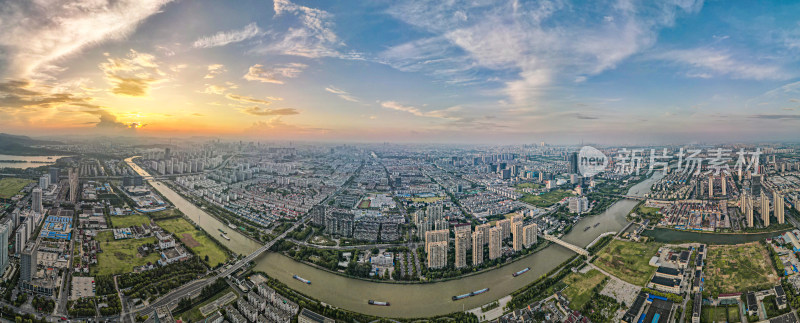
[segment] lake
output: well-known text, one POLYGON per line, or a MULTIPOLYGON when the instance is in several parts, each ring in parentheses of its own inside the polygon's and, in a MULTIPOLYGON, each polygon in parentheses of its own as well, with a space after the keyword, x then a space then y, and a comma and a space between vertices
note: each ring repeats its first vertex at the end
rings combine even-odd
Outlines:
POLYGON ((0 168, 16 168, 25 169, 32 168, 54 164, 58 159, 64 157, 69 157, 67 156, 27 156, 5 155, 0 154, 0 168), (15 162, 8 162, 13 161, 15 162))

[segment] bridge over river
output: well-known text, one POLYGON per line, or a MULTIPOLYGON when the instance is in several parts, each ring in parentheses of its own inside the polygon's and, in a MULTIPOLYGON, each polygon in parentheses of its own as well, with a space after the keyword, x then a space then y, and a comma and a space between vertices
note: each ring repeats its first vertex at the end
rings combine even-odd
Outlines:
POLYGON ((546 240, 551 241, 555 243, 573 251, 581 255, 587 256, 588 257, 590 253, 586 250, 582 248, 572 244, 566 242, 561 240, 557 237, 546 234, 542 235, 546 240))

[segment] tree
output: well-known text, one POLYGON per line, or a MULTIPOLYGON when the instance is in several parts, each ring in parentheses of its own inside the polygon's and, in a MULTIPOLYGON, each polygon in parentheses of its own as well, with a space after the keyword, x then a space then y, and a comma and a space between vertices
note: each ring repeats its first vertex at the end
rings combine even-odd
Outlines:
POLYGON ((192 302, 190 298, 186 297, 183 298, 182 297, 178 303, 178 308, 181 309, 187 309, 191 307, 192 306, 192 302))
POLYGON ((207 262, 209 261, 209 256, 207 255, 204 256, 204 261, 207 262))

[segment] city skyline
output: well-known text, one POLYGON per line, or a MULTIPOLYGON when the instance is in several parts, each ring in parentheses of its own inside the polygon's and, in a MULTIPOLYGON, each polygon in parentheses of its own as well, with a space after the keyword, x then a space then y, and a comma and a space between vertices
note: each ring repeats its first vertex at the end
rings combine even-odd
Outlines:
POLYGON ((794 14, 799 4, 743 4, 734 8, 719 2, 678 1, 647 4, 618 1, 589 6, 575 2, 471 2, 440 5, 418 2, 321 3, 281 0, 222 3, 207 1, 124 1, 116 3, 5 4, 0 12, 0 24, 6 32, 0 35, 0 123, 3 132, 31 135, 207 136, 274 140, 440 142, 576 143, 580 141, 610 143, 794 140, 799 118, 800 87, 797 55, 800 48, 800 28, 794 14))

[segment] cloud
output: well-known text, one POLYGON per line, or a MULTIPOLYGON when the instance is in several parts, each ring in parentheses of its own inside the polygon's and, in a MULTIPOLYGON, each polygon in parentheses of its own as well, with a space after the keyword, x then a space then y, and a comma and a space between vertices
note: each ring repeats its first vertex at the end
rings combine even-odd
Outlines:
POLYGON ((175 55, 177 53, 171 49, 165 46, 156 45, 155 48, 158 51, 163 55, 167 57, 170 57, 175 55))
POLYGON ((118 95, 139 97, 147 95, 151 86, 167 80, 166 74, 160 70, 158 63, 153 55, 130 50, 126 58, 108 58, 107 61, 99 65, 100 69, 104 72, 106 80, 113 86, 109 92, 118 95))
POLYGON ((199 38, 193 44, 193 48, 210 48, 228 45, 229 44, 243 41, 257 36, 262 33, 256 23, 250 23, 240 30, 221 31, 213 35, 199 38))
POLYGON ((134 31, 143 20, 159 12, 169 0, 127 0, 111 1, 97 0, 93 1, 19 1, 5 2, 0 13, 0 47, 2 65, 8 67, 6 77, 18 78, 41 77, 38 73, 49 73, 52 69, 52 65, 56 60, 78 52, 88 47, 111 40, 123 39, 134 31))
POLYGON ((335 94, 341 98, 347 101, 354 102, 360 102, 359 100, 345 91, 334 87, 330 86, 325 88, 326 91, 335 94))
POLYGON ((213 94, 222 95, 227 89, 226 87, 217 85, 209 85, 207 84, 205 89, 204 89, 203 93, 209 94, 213 94))
POLYGON ((401 70, 420 71, 444 80, 464 80, 470 85, 478 75, 496 74, 504 88, 497 94, 509 97, 514 105, 534 106, 545 91, 557 84, 583 80, 615 67, 624 60, 655 44, 659 30, 673 25, 680 13, 697 13, 702 5, 702 1, 680 0, 649 2, 609 1, 592 6, 574 5, 561 1, 520 2, 516 1, 502 2, 483 0, 455 0, 444 3, 421 1, 398 2, 386 12, 401 21, 432 35, 393 46, 379 55, 384 62, 401 70))
POLYGON ((424 111, 419 108, 412 106, 404 105, 394 101, 385 101, 381 102, 381 106, 388 109, 405 112, 421 117, 439 118, 444 119, 449 119, 456 120, 460 118, 452 114, 458 111, 462 108, 456 106, 445 109, 440 110, 424 111))
POLYGON ((203 117, 206 115, 199 113, 193 113, 190 115, 197 117, 203 117))
POLYGON ((266 83, 283 84, 285 83, 278 78, 296 78, 307 66, 306 64, 298 63, 290 63, 277 65, 270 68, 266 68, 262 65, 258 64, 249 67, 247 74, 244 75, 243 78, 250 81, 258 81, 266 83))
POLYGON ((594 120, 599 119, 599 117, 588 115, 587 115, 580 113, 576 113, 575 116, 576 119, 587 120, 594 120))
POLYGON ((101 129, 137 129, 146 126, 146 124, 142 124, 137 122, 125 123, 118 121, 116 116, 108 111, 104 109, 98 109, 96 110, 83 111, 85 112, 99 117, 99 120, 96 122, 90 122, 90 124, 94 124, 95 127, 101 129))
POLYGON ((298 19, 284 32, 274 32, 272 40, 252 50, 258 53, 276 53, 313 58, 324 57, 334 57, 346 59, 362 59, 360 53, 350 52, 346 53, 341 51, 345 44, 338 37, 333 30, 332 15, 324 10, 298 5, 286 0, 274 0, 275 17, 285 17, 291 15, 298 19))
POLYGON ((253 98, 252 97, 244 96, 229 93, 225 95, 225 97, 231 100, 233 100, 248 103, 253 103, 267 105, 271 104, 271 101, 253 98))
POLYGON ((780 66, 776 65, 754 63, 740 60, 735 58, 729 52, 708 48, 693 48, 695 49, 672 50, 651 56, 655 59, 668 61, 688 67, 686 74, 687 77, 703 78, 710 78, 714 76, 727 76, 734 79, 769 80, 784 80, 793 77, 780 66))
POLYGON ((255 121, 249 128, 245 129, 245 134, 256 135, 263 135, 268 134, 288 138, 295 138, 299 135, 322 135, 328 133, 329 129, 314 127, 309 127, 287 124, 282 119, 283 116, 275 116, 266 121, 255 121))
POLYGON ((207 69, 208 71, 206 75, 203 77, 206 79, 211 79, 221 74, 222 73, 227 71, 222 64, 211 64, 213 65, 208 65, 207 69))
POLYGON ((244 112, 244 113, 257 116, 264 116, 287 115, 295 115, 300 113, 295 109, 291 108, 269 109, 263 108, 256 106, 252 106, 241 110, 244 112))
POLYGON ((34 83, 29 80, 10 80, 0 83, 0 110, 4 109, 8 110, 13 109, 43 109, 57 107, 66 107, 97 108, 98 106, 92 103, 92 99, 78 89, 70 87, 65 87, 61 89, 50 87, 37 87, 34 83))
POLYGON ((800 115, 794 114, 755 114, 757 115, 752 115, 751 118, 763 119, 774 120, 800 120, 800 115))

